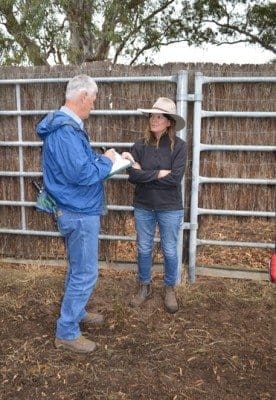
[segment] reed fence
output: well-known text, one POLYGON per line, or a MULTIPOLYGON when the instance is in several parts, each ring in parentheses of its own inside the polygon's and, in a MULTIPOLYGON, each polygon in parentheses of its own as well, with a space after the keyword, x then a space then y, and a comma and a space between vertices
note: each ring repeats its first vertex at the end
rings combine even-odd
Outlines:
MULTIPOLYGON (((85 73, 95 77, 165 76, 177 74, 181 70, 189 70, 189 93, 193 93, 194 73, 200 70, 204 75, 219 76, 275 76, 275 64, 249 65, 180 64, 174 63, 161 66, 143 66, 131 67, 106 63, 91 63, 78 67, 66 66, 25 68, 13 67, 0 67, 0 80, 6 80, 0 86, 0 111, 7 113, 0 116, 0 142, 18 141, 18 121, 15 86, 9 80, 20 79, 69 78, 77 74, 85 73)), ((40 146, 28 146, 28 141, 39 141, 35 134, 35 126, 42 115, 27 115, 29 110, 49 110, 59 108, 63 103, 66 83, 36 83, 21 84, 21 109, 28 112, 20 116, 22 124, 22 140, 27 145, 19 147, 0 146, 0 171, 17 171, 19 167, 19 151, 23 151, 24 171, 40 171, 40 146)), ((275 83, 213 83, 203 89, 203 109, 218 111, 275 111, 275 83)), ((202 139, 206 144, 253 145, 276 145, 276 128, 275 119, 259 118, 207 118, 202 121, 202 139)), ((276 178, 275 153, 259 152, 253 155, 248 152, 205 152, 200 159, 200 175, 213 177, 262 178, 276 178)), ((199 195, 199 207, 205 208, 276 211, 275 186, 214 184, 201 184, 199 195)), ((150 107, 159 95, 176 99, 176 85, 172 82, 117 82, 113 83, 100 83, 96 108, 105 110, 133 110, 150 107)), ((261 218, 203 215, 199 218, 199 238, 206 238, 248 241, 261 241, 275 243, 275 220, 271 218, 261 218)), ((123 143, 131 143, 142 137, 146 119, 136 115, 94 115, 86 123, 86 128, 92 142, 121 142, 120 151, 128 149, 123 143)), ((0 256, 4 258, 11 257, 19 259, 65 259, 65 251, 62 239, 58 237, 6 234, 0 234, 0 256)), ((197 261, 200 265, 229 265, 234 268, 266 269, 271 253, 270 249, 221 248, 217 246, 201 246, 198 252, 197 261)), ((109 262, 136 262, 135 242, 102 240, 100 247, 100 259, 109 262)), ((102 234, 135 235, 132 212, 111 211, 102 220, 102 234)), ((188 105, 187 132, 188 156, 185 183, 185 221, 190 222, 190 212, 193 121, 193 101, 188 105)), ((109 180, 106 186, 109 205, 132 205, 133 186, 125 180, 109 180)), ((55 223, 50 216, 38 213, 33 207, 26 207, 27 230, 56 230, 55 223)), ((20 201, 20 178, 13 176, 0 176, 0 200, 20 201)), ((0 205, 0 228, 19 229, 22 209, 15 205, 0 205)), ((31 177, 24 177, 24 185, 27 203, 35 201, 36 191, 31 177)), ((185 230, 183 245, 183 261, 187 262, 189 230, 185 230)), ((162 261, 158 243, 155 254, 155 262, 162 261)))

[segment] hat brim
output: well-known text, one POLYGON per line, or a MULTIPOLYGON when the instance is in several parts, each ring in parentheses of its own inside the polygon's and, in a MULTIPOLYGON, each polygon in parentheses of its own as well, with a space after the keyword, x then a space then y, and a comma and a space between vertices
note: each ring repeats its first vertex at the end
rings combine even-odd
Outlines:
POLYGON ((178 131, 184 128, 185 126, 185 122, 184 118, 177 114, 173 114, 167 113, 163 111, 155 109, 136 109, 139 111, 144 115, 148 117, 151 114, 162 114, 170 116, 174 120, 176 124, 175 127, 176 131, 178 131))

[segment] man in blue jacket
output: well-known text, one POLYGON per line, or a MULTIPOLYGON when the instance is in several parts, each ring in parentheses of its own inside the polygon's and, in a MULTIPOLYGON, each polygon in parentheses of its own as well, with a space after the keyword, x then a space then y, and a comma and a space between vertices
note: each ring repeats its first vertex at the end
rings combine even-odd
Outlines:
POLYGON ((103 181, 109 173, 115 159, 115 150, 109 149, 101 156, 91 149, 88 136, 84 129, 83 120, 87 119, 94 106, 98 90, 96 82, 90 77, 85 75, 79 75, 71 79, 67 85, 65 105, 55 112, 50 113, 41 120, 37 127, 37 133, 43 141, 42 165, 44 185, 46 190, 56 202, 56 215, 59 231, 64 236, 68 259, 68 269, 65 284, 64 296, 62 301, 59 319, 57 320, 55 344, 57 348, 67 349, 77 352, 88 353, 93 351, 96 347, 95 342, 87 339, 80 332, 80 322, 93 323, 101 323, 103 319, 102 315, 89 313, 86 310, 86 306, 95 286, 98 276, 98 240, 100 225, 100 216, 103 210, 103 181))

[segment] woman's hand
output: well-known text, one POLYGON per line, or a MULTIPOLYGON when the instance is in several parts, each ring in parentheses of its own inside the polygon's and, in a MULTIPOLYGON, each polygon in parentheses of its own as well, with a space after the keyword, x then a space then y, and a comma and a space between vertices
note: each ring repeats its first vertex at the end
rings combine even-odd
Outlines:
POLYGON ((137 170, 141 170, 142 169, 140 164, 138 162, 134 162, 134 165, 133 163, 132 168, 136 169, 137 170))
POLYGON ((171 170, 160 170, 157 177, 158 177, 158 179, 162 178, 166 176, 171 173, 171 170))
POLYGON ((128 160, 132 163, 133 163, 134 165, 135 161, 132 155, 130 154, 132 153, 127 152, 123 152, 121 155, 123 159, 127 159, 128 160))

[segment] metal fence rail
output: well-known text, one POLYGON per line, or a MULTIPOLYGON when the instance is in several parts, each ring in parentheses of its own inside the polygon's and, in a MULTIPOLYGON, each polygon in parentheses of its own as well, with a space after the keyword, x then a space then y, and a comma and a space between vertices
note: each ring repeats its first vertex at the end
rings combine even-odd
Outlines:
POLYGON ((215 82, 229 83, 240 82, 276 82, 276 77, 209 77, 205 76, 200 72, 195 73, 195 83, 193 133, 193 153, 192 176, 191 211, 191 223, 189 247, 189 280, 191 283, 195 281, 196 269, 196 262, 197 246, 202 245, 236 246, 247 247, 269 248, 273 249, 276 246, 272 243, 267 243, 257 242, 257 243, 234 241, 205 240, 197 238, 198 228, 198 216, 203 214, 218 215, 248 216, 259 217, 276 217, 275 213, 271 212, 235 210, 226 210, 206 209, 198 207, 198 201, 199 185, 203 183, 245 184, 260 185, 276 185, 276 179, 252 179, 234 178, 206 177, 200 176, 200 156, 202 151, 216 151, 220 150, 229 151, 264 151, 271 152, 276 151, 276 146, 253 146, 223 145, 212 145, 201 143, 201 126, 202 118, 225 117, 229 117, 233 118, 240 117, 263 118, 271 118, 276 117, 276 112, 250 112, 246 111, 242 112, 226 111, 210 111, 202 110, 202 101, 203 85, 215 82))
MULTIPOLYGON (((235 118, 239 117, 262 118, 272 118, 276 116, 276 112, 255 112, 214 111, 202 110, 202 97, 203 85, 215 82, 229 83, 256 82, 276 82, 276 78, 272 77, 207 77, 198 71, 195 76, 195 89, 194 94, 188 94, 188 71, 179 71, 177 75, 168 76, 102 77, 95 78, 96 82, 103 83, 168 82, 176 84, 176 101, 178 113, 187 121, 188 102, 194 102, 193 127, 193 153, 190 221, 183 223, 182 228, 190 230, 189 249, 189 260, 188 275, 190 283, 195 282, 197 245, 210 245, 270 248, 274 247, 273 243, 224 241, 211 240, 198 238, 198 215, 244 216, 274 218, 275 212, 266 211, 207 209, 198 207, 198 200, 200 184, 218 183, 229 184, 276 185, 276 179, 247 179, 227 177, 228 178, 200 176, 200 156, 202 152, 230 151, 275 152, 276 146, 234 145, 208 144, 201 143, 201 126, 202 118, 226 117, 235 118)), ((0 80, 0 85, 15 85, 16 105, 16 110, 0 110, 0 116, 12 116, 17 118, 17 141, 0 141, 0 147, 18 147, 19 167, 17 171, 0 171, 0 176, 7 177, 18 177, 20 184, 20 200, 18 201, 0 199, 0 206, 13 206, 20 207, 21 213, 21 225, 19 229, 0 228, 0 234, 11 234, 49 236, 57 237, 61 235, 56 231, 40 231, 27 229, 26 212, 26 207, 33 207, 35 203, 26 200, 24 184, 24 178, 41 177, 43 173, 32 171, 26 172, 24 168, 23 151, 25 147, 41 147, 43 142, 33 141, 24 141, 23 134, 22 117, 27 116, 43 115, 53 110, 21 110, 21 86, 26 84, 61 83, 66 83, 69 78, 50 78, 48 79, 10 79, 0 80)), ((120 115, 129 116, 141 115, 137 110, 102 110, 93 110, 90 115, 99 115, 116 116, 120 115)), ((131 147, 133 143, 129 142, 122 143, 116 142, 91 142, 92 147, 131 147)), ((102 234, 99 239, 112 240, 132 241, 137 239, 133 236, 125 236, 102 234)), ((180 282, 182 264, 183 244, 183 231, 179 238, 178 249, 179 255, 178 278, 180 282)), ((108 210, 120 211, 124 212, 133 210, 132 206, 112 205, 107 205, 108 210)), ((182 139, 186 141, 187 129, 186 125, 178 134, 182 139)), ((116 174, 111 179, 128 179, 126 174, 116 174)), ((183 193, 185 199, 185 176, 182 187, 183 193)))
MULTIPOLYGON (((15 229, 1 228, 0 233, 7 234, 35 235, 42 236, 60 236, 59 232, 51 231, 38 231, 27 229, 26 216, 26 207, 33 207, 36 202, 29 202, 25 200, 24 178, 29 177, 41 177, 42 173, 33 171, 25 172, 23 160, 23 148, 28 147, 41 147, 43 142, 33 141, 23 141, 22 117, 27 116, 43 115, 54 110, 21 110, 21 85, 25 84, 64 83, 68 82, 69 78, 47 78, 45 79, 10 79, 0 80, 0 85, 15 85, 16 101, 16 110, 0 110, 0 116, 10 116, 17 117, 17 141, 0 141, 0 147, 18 147, 19 163, 19 169, 16 171, 0 171, 0 176, 7 177, 19 177, 20 185, 20 201, 14 201, 0 200, 0 206, 14 206, 21 207, 21 229, 15 229)), ((176 84, 176 98, 177 112, 187 121, 187 103, 192 100, 188 95, 188 71, 179 71, 178 74, 170 76, 145 76, 123 77, 101 77, 95 78, 96 82, 101 83, 124 83, 147 82, 168 82, 176 84)), ((140 111, 134 110, 95 109, 89 114, 93 115, 116 116, 121 115, 126 116, 141 115, 140 111)), ((179 260, 178 271, 178 279, 180 282, 182 265, 183 243, 183 229, 190 229, 190 223, 183 223, 178 245, 179 260)), ((90 142, 93 147, 131 147, 133 143, 111 142, 90 142)), ((137 240, 134 236, 109 235, 103 234, 98 238, 108 240, 137 240)), ((126 211, 131 211, 134 207, 118 205, 107 205, 107 210, 126 211)), ((116 174, 110 179, 128 179, 126 174, 116 174)), ((186 126, 177 134, 184 140, 186 140, 186 126)), ((185 195, 185 179, 183 179, 182 191, 183 199, 185 195)), ((159 239, 154 240, 159 242, 159 239)))

